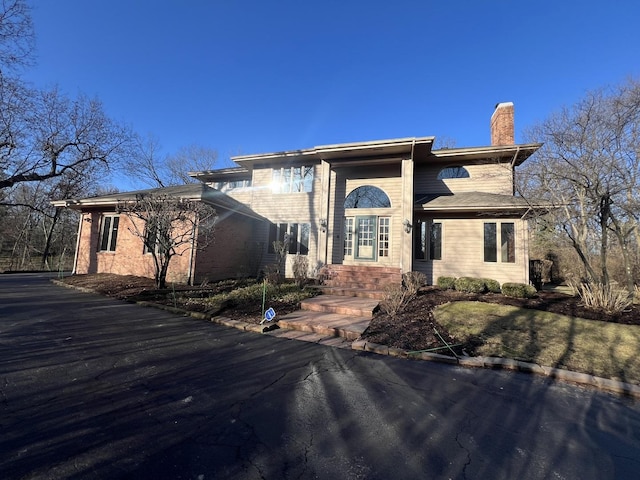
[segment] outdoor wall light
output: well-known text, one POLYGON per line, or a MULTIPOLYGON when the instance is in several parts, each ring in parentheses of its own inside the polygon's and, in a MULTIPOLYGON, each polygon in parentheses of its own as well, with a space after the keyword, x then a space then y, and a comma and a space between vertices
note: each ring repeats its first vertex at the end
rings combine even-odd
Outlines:
POLYGON ((412 229, 412 225, 410 221, 407 219, 406 219, 403 221, 403 225, 405 233, 409 234, 410 233, 412 229))
POLYGON ((326 232, 327 226, 327 220, 324 218, 322 218, 319 220, 319 224, 322 232, 326 232))

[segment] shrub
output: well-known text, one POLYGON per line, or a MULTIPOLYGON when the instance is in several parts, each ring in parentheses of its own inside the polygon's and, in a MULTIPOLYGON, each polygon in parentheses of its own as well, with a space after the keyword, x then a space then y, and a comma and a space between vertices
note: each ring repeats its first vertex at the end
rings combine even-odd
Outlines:
POLYGON ((272 285, 278 285, 283 282, 283 277, 280 272, 280 266, 276 264, 269 264, 265 266, 265 280, 272 285))
POLYGON ((297 254, 294 259, 292 267, 293 271, 294 279, 299 288, 303 288, 308 281, 308 261, 307 256, 297 254))
POLYGON ((455 288, 455 284, 456 278, 454 277, 440 276, 442 277, 438 277, 437 282, 436 282, 438 287, 444 290, 453 289, 455 288))
POLYGON ((396 315, 401 312, 405 305, 407 300, 407 291, 403 286, 395 284, 390 284, 385 286, 384 291, 384 296, 380 306, 383 312, 387 313, 391 318, 395 318, 396 315))
POLYGON ((484 282, 486 287, 486 290, 492 293, 500 293, 501 291, 500 283, 498 281, 491 279, 483 279, 484 282))
POLYGON ((535 296, 537 292, 533 286, 527 284, 521 283, 504 283, 501 290, 503 295, 516 298, 531 298, 535 296))
POLYGON ((485 293, 486 289, 485 281, 483 279, 468 277, 459 277, 455 282, 455 289, 462 292, 469 293, 485 293))
POLYGON ((406 288, 408 297, 411 298, 415 297, 420 287, 426 284, 426 275, 421 272, 412 271, 402 274, 403 284, 406 288))
POLYGON ((587 308, 600 309, 609 314, 619 313, 628 308, 633 302, 632 298, 626 290, 618 288, 614 285, 595 283, 589 284, 585 283, 578 286, 578 294, 587 308))

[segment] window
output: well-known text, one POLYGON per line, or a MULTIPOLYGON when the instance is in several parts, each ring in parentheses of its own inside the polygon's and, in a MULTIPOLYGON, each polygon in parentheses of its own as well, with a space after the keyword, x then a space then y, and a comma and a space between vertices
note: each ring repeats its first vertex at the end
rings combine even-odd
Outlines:
POLYGON ((309 248, 310 228, 310 223, 281 223, 279 224, 271 224, 269 230, 268 249, 268 253, 275 253, 274 242, 278 241, 288 245, 288 253, 293 254, 308 255, 309 248))
POLYGON ((378 222, 378 257, 389 257, 389 251, 390 229, 390 217, 379 217, 378 222))
POLYGON ((148 222, 146 226, 143 252, 146 254, 155 252, 159 254, 166 253, 166 249, 170 242, 170 240, 166 233, 161 237, 159 236, 158 227, 152 223, 148 222))
POLYGON ((387 208, 391 207, 391 203, 386 193, 379 188, 374 186, 366 185, 355 189, 346 197, 344 204, 344 208, 387 208))
POLYGON ((497 245, 500 244, 500 261, 504 263, 515 263, 515 227, 514 223, 506 222, 500 224, 500 239, 498 239, 498 231, 496 223, 484 223, 484 262, 497 262, 498 258, 497 245))
POLYGON ((429 248, 429 260, 442 260, 442 223, 431 223, 430 227, 429 248))
POLYGON ((426 259, 427 233, 427 224, 425 221, 417 219, 414 223, 414 255, 416 259, 422 260, 426 259))
POLYGON ((497 262, 497 254, 496 250, 497 246, 497 237, 496 223, 484 223, 484 262, 497 262))
POLYGON ((101 236, 99 246, 99 251, 109 251, 114 252, 116 248, 117 237, 119 222, 119 216, 115 215, 104 215, 102 221, 101 236))
POLYGON ((515 234, 514 223, 501 223, 501 261, 507 263, 515 263, 515 234))
POLYGON ((272 191, 275 193, 283 193, 312 192, 313 186, 313 166, 296 166, 292 167, 274 168, 272 172, 272 191))
POLYGON ((245 179, 241 180, 218 181, 213 183, 213 187, 223 192, 231 190, 251 187, 251 179, 245 179))
POLYGON ((345 218, 344 237, 344 256, 353 256, 353 232, 354 220, 351 216, 350 218, 345 218))
POLYGON ((470 178, 470 174, 466 168, 462 166, 450 166, 442 169, 438 174, 437 179, 453 179, 466 178, 470 178))
POLYGON ((424 220, 416 220, 414 232, 414 254, 416 259, 442 260, 442 223, 436 222, 428 222, 424 220))

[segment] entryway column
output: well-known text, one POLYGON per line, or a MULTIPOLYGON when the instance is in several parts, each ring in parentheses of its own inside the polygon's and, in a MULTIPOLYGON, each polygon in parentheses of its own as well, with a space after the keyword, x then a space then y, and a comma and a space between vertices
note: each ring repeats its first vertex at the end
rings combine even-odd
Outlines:
POLYGON ((402 229, 401 236, 401 267, 402 273, 410 272, 412 269, 413 251, 413 236, 412 231, 413 225, 414 181, 413 183, 414 171, 414 163, 412 158, 402 160, 401 174, 402 176, 402 217, 400 229, 402 229))
POLYGON ((334 224, 330 218, 330 208, 331 166, 329 162, 322 160, 320 165, 321 185, 321 192, 320 215, 316 223, 318 227, 318 260, 325 265, 328 263, 328 236, 332 234, 330 230, 334 224))

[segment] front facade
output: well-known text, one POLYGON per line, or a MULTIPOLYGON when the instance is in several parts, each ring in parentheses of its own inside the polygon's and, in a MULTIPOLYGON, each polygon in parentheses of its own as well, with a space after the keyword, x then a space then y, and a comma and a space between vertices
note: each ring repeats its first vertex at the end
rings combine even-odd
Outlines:
MULTIPOLYGON (((514 196, 514 169, 539 148, 538 144, 514 145, 513 104, 505 103, 497 106, 492 119, 492 145, 485 147, 459 148, 432 150, 434 137, 410 138, 315 147, 311 149, 234 157, 237 168, 191 173, 194 177, 238 200, 269 221, 254 236, 264 242, 263 265, 275 261, 272 241, 290 239, 290 253, 307 255, 313 270, 325 265, 375 266, 397 268, 400 272, 417 271, 425 273, 429 282, 434 284, 439 276, 470 276, 495 279, 501 282, 529 282, 527 213, 532 209, 523 199, 514 196)), ((292 254, 287 268, 290 275, 292 254)))
MULTIPOLYGON (((539 148, 538 144, 514 145, 513 104, 505 103, 497 106, 491 121, 492 145, 484 147, 433 149, 434 137, 408 138, 369 142, 319 146, 310 149, 233 157, 238 167, 190 173, 228 203, 227 227, 217 229, 220 233, 215 249, 184 255, 192 260, 177 265, 175 275, 191 282, 206 278, 213 280, 258 272, 276 261, 274 241, 287 242, 288 250, 286 273, 291 276, 294 255, 307 256, 311 276, 325 266, 338 265, 382 267, 400 272, 419 271, 425 273, 429 283, 435 283, 439 276, 469 276, 495 279, 501 282, 529 282, 527 213, 532 209, 524 200, 514 195, 514 170, 539 148), (237 249, 239 255, 227 255, 222 252, 237 249)), ((104 262, 89 261, 105 242, 104 229, 89 237, 80 233, 76 263, 77 273, 114 270, 104 262)), ((82 215, 97 215, 96 223, 103 226, 108 212, 87 204, 82 215)), ((134 262, 130 258, 113 273, 125 273, 134 262)), ((131 247, 121 246, 123 259, 131 247)))

